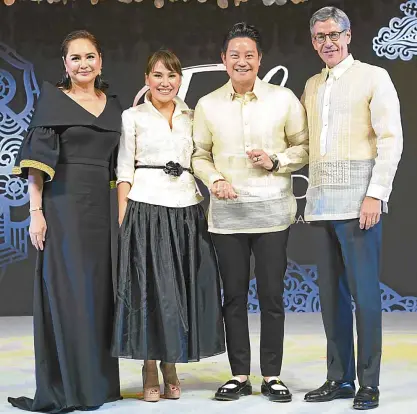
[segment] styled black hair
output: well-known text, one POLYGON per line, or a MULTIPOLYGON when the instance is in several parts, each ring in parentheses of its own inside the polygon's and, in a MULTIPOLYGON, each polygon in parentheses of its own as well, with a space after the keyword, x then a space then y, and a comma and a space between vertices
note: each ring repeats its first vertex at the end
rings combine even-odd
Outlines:
POLYGON ((246 22, 239 22, 234 25, 229 31, 226 35, 224 39, 222 49, 222 53, 225 54, 227 50, 230 40, 237 38, 244 38, 246 37, 252 39, 256 44, 257 50, 260 56, 262 53, 261 36, 259 31, 257 30, 255 26, 247 24, 246 22))

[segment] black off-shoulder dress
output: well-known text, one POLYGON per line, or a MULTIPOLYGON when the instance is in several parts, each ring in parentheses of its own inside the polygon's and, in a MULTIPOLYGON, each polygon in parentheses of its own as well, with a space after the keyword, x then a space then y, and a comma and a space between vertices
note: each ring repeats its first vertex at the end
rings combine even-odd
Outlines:
POLYGON ((94 116, 52 84, 45 83, 27 135, 17 157, 13 173, 26 178, 30 167, 44 171, 43 209, 47 225, 47 231, 44 251, 38 253, 36 268, 34 298, 34 336, 37 392, 33 400, 25 397, 9 398, 10 404, 23 410, 55 413, 100 406, 104 403, 120 399, 118 360, 110 354, 114 303, 111 258, 110 182, 113 171, 113 162, 121 131, 121 108, 116 97, 108 96, 105 108, 99 117, 94 116))

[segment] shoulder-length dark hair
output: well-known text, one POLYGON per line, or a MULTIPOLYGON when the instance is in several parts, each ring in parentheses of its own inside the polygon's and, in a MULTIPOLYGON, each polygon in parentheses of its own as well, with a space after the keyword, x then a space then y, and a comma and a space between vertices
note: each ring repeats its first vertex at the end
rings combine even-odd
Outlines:
MULTIPOLYGON (((79 39, 84 39, 88 40, 93 44, 97 51, 100 57, 102 55, 102 50, 98 41, 94 35, 89 32, 85 30, 78 30, 70 33, 66 36, 61 45, 61 55, 64 60, 68 54, 69 44, 73 41, 79 39)), ((65 90, 70 90, 72 86, 71 79, 68 74, 64 71, 62 78, 56 85, 56 86, 65 90)), ((101 75, 98 75, 95 79, 94 85, 95 89, 105 93, 109 86, 107 82, 103 80, 101 75)))

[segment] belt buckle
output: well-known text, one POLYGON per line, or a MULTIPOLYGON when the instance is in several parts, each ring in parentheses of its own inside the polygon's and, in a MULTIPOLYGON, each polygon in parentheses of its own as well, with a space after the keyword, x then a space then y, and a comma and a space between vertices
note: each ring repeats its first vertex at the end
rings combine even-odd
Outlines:
POLYGON ((169 161, 165 166, 163 169, 163 171, 167 174, 171 176, 171 178, 176 178, 182 175, 184 168, 178 163, 171 161, 169 161))

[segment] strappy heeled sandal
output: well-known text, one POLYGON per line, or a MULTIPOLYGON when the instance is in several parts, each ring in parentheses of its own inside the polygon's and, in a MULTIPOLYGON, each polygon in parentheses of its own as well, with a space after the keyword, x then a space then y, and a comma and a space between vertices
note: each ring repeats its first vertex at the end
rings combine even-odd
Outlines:
POLYGON ((143 390, 143 396, 144 401, 149 402, 158 402, 160 399, 160 388, 157 370, 154 372, 147 372, 145 365, 142 368, 143 390), (155 378, 149 378, 153 376, 155 378))
POLYGON ((167 399, 179 399, 181 395, 180 383, 177 376, 175 367, 175 363, 167 363, 161 362, 160 367, 164 380, 164 397, 167 399), (176 379, 172 382, 173 377, 176 379))

